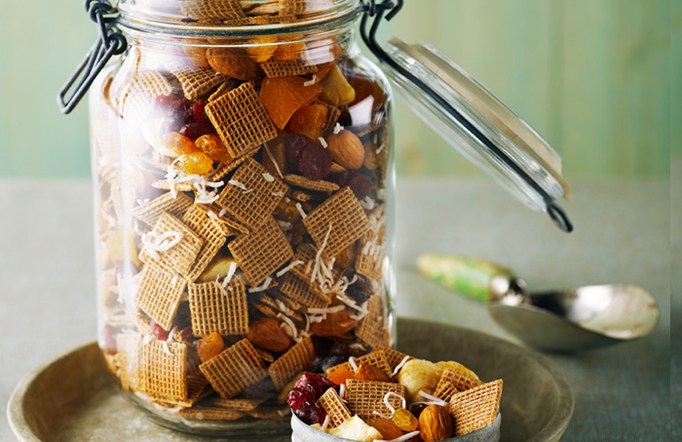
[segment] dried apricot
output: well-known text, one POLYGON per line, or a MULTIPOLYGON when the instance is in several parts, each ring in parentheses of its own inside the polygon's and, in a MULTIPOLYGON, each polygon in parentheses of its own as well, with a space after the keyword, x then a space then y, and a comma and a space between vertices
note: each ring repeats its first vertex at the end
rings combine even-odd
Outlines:
POLYGON ((328 114, 327 106, 320 104, 312 104, 300 108, 292 117, 289 123, 289 130, 295 133, 304 135, 314 140, 316 140, 322 135, 328 114))
POLYGON ((224 348, 224 342, 221 336, 218 332, 214 332, 209 335, 205 336, 198 341, 197 340, 196 346, 198 355, 202 363, 207 361, 216 356, 222 352, 224 348))
POLYGON ((411 432, 416 430, 419 424, 418 419, 409 411, 405 409, 401 408, 402 409, 397 409, 393 415, 392 420, 396 425, 397 427, 406 432, 411 432))
POLYGON ((303 53, 306 51, 306 44, 302 41, 297 41, 305 37, 301 33, 279 38, 282 40, 291 41, 291 43, 283 44, 279 46, 273 56, 273 58, 279 61, 295 61, 301 58, 303 53))
POLYGON ((381 433, 384 440, 392 440, 403 436, 403 431, 391 420, 378 417, 371 417, 367 419, 367 424, 375 428, 381 433))
POLYGON ((356 379, 369 381, 392 382, 394 381, 389 376, 376 366, 368 364, 360 364, 356 373, 356 379))
POLYGON ((354 89, 345 77, 337 65, 333 65, 329 73, 321 83, 322 91, 320 94, 320 99, 333 106, 337 107, 347 105, 355 100, 356 94, 354 89))
POLYGON ((198 150, 206 154, 211 160, 229 163, 233 160, 219 137, 212 134, 207 134, 201 136, 194 141, 195 145, 198 150))
POLYGON ((218 47, 213 47, 206 50, 206 57, 211 67, 218 72, 233 78, 245 81, 255 81, 260 79, 262 72, 259 65, 249 57, 248 53, 243 50, 238 48, 218 47))
POLYGON ((333 382, 338 385, 345 384, 348 379, 355 379, 355 374, 352 368, 347 364, 346 363, 330 368, 327 374, 327 378, 333 382))
POLYGON ((213 162, 209 156, 202 152, 191 152, 193 153, 184 154, 178 157, 177 164, 180 169, 183 172, 188 175, 205 175, 212 171, 213 166, 213 162))
POLYGON ((297 110, 303 106, 311 102, 320 95, 322 87, 319 83, 306 86, 307 80, 301 77, 295 76, 287 76, 289 77, 267 78, 261 84, 260 98, 263 105, 271 118, 278 128, 283 129, 297 110))
POLYGON ((264 35, 253 37, 250 41, 253 45, 246 48, 247 52, 253 61, 260 63, 268 61, 274 54, 278 48, 276 44, 279 39, 275 36, 270 36, 264 35))

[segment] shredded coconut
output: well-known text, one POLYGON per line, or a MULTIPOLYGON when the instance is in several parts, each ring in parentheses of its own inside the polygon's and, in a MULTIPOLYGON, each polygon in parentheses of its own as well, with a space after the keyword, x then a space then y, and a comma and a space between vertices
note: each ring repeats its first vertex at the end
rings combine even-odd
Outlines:
POLYGON ((346 388, 345 384, 342 383, 340 386, 340 388, 339 395, 342 400, 345 396, 345 392, 346 388))
POLYGON ((276 277, 279 278, 285 274, 290 271, 295 267, 299 265, 304 264, 304 262, 299 260, 297 260, 292 262, 284 268, 276 273, 276 277))
POLYGON ((228 272, 222 284, 223 287, 226 287, 229 283, 236 272, 237 266, 236 262, 231 262, 229 267, 228 272))
POLYGON ((428 394, 421 390, 420 390, 418 394, 426 399, 428 399, 430 405, 433 404, 443 406, 447 406, 448 404, 447 402, 439 398, 432 395, 428 394))
POLYGON ((291 319, 285 315, 280 313, 276 316, 284 322, 281 325, 287 334, 293 339, 297 341, 299 340, 298 331, 295 325, 291 319))
POLYGON ((208 211, 207 214, 208 217, 215 220, 219 219, 218 215, 216 215, 216 213, 212 211, 208 211))
POLYGON ((272 281, 272 277, 267 277, 264 282, 261 286, 249 288, 248 291, 250 293, 254 293, 266 291, 269 287, 272 281))
POLYGON ((306 81, 303 83, 304 87, 309 87, 315 85, 317 81, 317 75, 315 74, 314 73, 311 79, 311 80, 306 81))
POLYGON ((330 416, 328 415, 326 415, 321 428, 323 431, 326 430, 330 422, 330 416))
POLYGON ((249 191, 249 189, 242 183, 236 180, 232 179, 228 181, 228 184, 232 185, 241 189, 245 192, 249 191))
POLYGON ((224 209, 221 209, 218 215, 219 217, 223 217, 227 213, 227 209, 226 208, 222 208, 224 209))
POLYGON ((320 143, 325 149, 328 148, 328 144, 324 137, 319 137, 318 139, 320 143))
POLYGON ((297 202, 296 205, 295 205, 301 216, 304 220, 307 216, 307 215, 303 209, 301 203, 299 202, 297 202))
POLYGON ((271 174, 266 172, 262 174, 263 178, 268 182, 274 182, 275 179, 271 174))
POLYGON ((272 196, 279 197, 280 197, 284 196, 284 192, 280 191, 275 191, 277 192, 271 192, 272 196))
POLYGON ((293 228, 293 226, 290 222, 278 220, 277 222, 282 229, 282 230, 287 231, 293 228))
POLYGON ((283 178, 283 175, 278 165, 270 151, 267 145, 268 144, 264 144, 264 149, 269 158, 273 164, 278 173, 281 178, 283 178))
POLYGON ((154 259, 158 260, 160 255, 156 252, 167 252, 181 242, 183 235, 181 232, 175 232, 171 231, 160 234, 157 234, 153 231, 151 231, 141 237, 141 241, 146 249, 154 259))
POLYGON ((376 153, 377 155, 381 153, 385 147, 386 145, 386 143, 382 143, 378 149, 377 148, 376 153))
POLYGON ((372 210, 375 208, 376 204, 374 200, 370 197, 366 196, 363 200, 359 202, 361 206, 362 207, 366 210, 372 210))
POLYGON ((406 355, 401 361, 394 369, 391 376, 393 377, 397 375, 401 368, 411 359, 409 355, 406 355))
POLYGON ((315 315, 320 315, 336 313, 340 312, 344 310, 345 310, 345 306, 344 306, 338 305, 340 306, 336 306, 325 308, 310 308, 308 309, 308 313, 315 315))
POLYGON ((350 356, 348 362, 349 364, 355 373, 356 372, 358 371, 358 367, 354 357, 352 356, 350 356))
POLYGON ((344 130, 344 128, 341 124, 337 122, 334 128, 333 127, 333 132, 336 136, 337 135, 344 130))

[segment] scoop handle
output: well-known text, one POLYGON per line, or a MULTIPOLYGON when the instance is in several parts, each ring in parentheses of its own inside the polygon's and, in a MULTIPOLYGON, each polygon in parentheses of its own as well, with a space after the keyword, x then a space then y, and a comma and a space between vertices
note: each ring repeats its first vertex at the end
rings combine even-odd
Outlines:
POLYGON ((508 289, 511 281, 515 279, 511 270, 491 262, 475 258, 458 256, 446 254, 428 253, 418 256, 417 267, 422 274, 448 288, 477 301, 488 302, 503 295, 508 289))

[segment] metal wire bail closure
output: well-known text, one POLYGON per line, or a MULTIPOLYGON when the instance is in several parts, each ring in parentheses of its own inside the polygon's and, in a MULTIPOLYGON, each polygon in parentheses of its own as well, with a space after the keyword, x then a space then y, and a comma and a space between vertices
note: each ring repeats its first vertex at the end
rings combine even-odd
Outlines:
POLYGON ((97 39, 82 61, 60 90, 57 100, 60 111, 65 114, 69 114, 77 106, 88 90, 99 73, 113 56, 123 53, 127 47, 127 42, 124 36, 115 29, 115 23, 119 16, 117 9, 112 6, 108 0, 85 0, 85 9, 89 16, 98 26, 98 35, 97 39), (68 93, 73 89, 71 95, 68 93))
POLYGON ((573 225, 564 210, 558 206, 554 198, 543 189, 535 180, 501 149, 484 134, 464 115, 432 88, 418 77, 395 61, 381 46, 377 40, 377 32, 383 18, 389 21, 399 13, 403 6, 404 0, 385 0, 381 1, 373 0, 363 0, 364 15, 361 20, 361 36, 366 45, 380 61, 388 66, 410 81, 413 85, 429 96, 486 147, 490 155, 495 157, 507 165, 510 169, 530 186, 545 201, 546 211, 554 223, 563 231, 568 233, 573 231, 573 225))

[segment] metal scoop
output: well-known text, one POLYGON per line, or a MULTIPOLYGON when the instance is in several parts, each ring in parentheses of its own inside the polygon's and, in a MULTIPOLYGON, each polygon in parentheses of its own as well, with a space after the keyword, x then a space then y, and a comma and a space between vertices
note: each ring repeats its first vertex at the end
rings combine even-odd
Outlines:
POLYGON ((539 349, 564 352, 590 349, 633 340, 648 335, 658 322, 659 310, 653 297, 641 287, 619 284, 586 286, 573 289, 528 294, 525 282, 517 277, 508 269, 486 261, 449 255, 425 254, 418 258, 418 269, 426 276, 468 297, 487 303, 491 316, 509 332, 531 346, 539 349))

